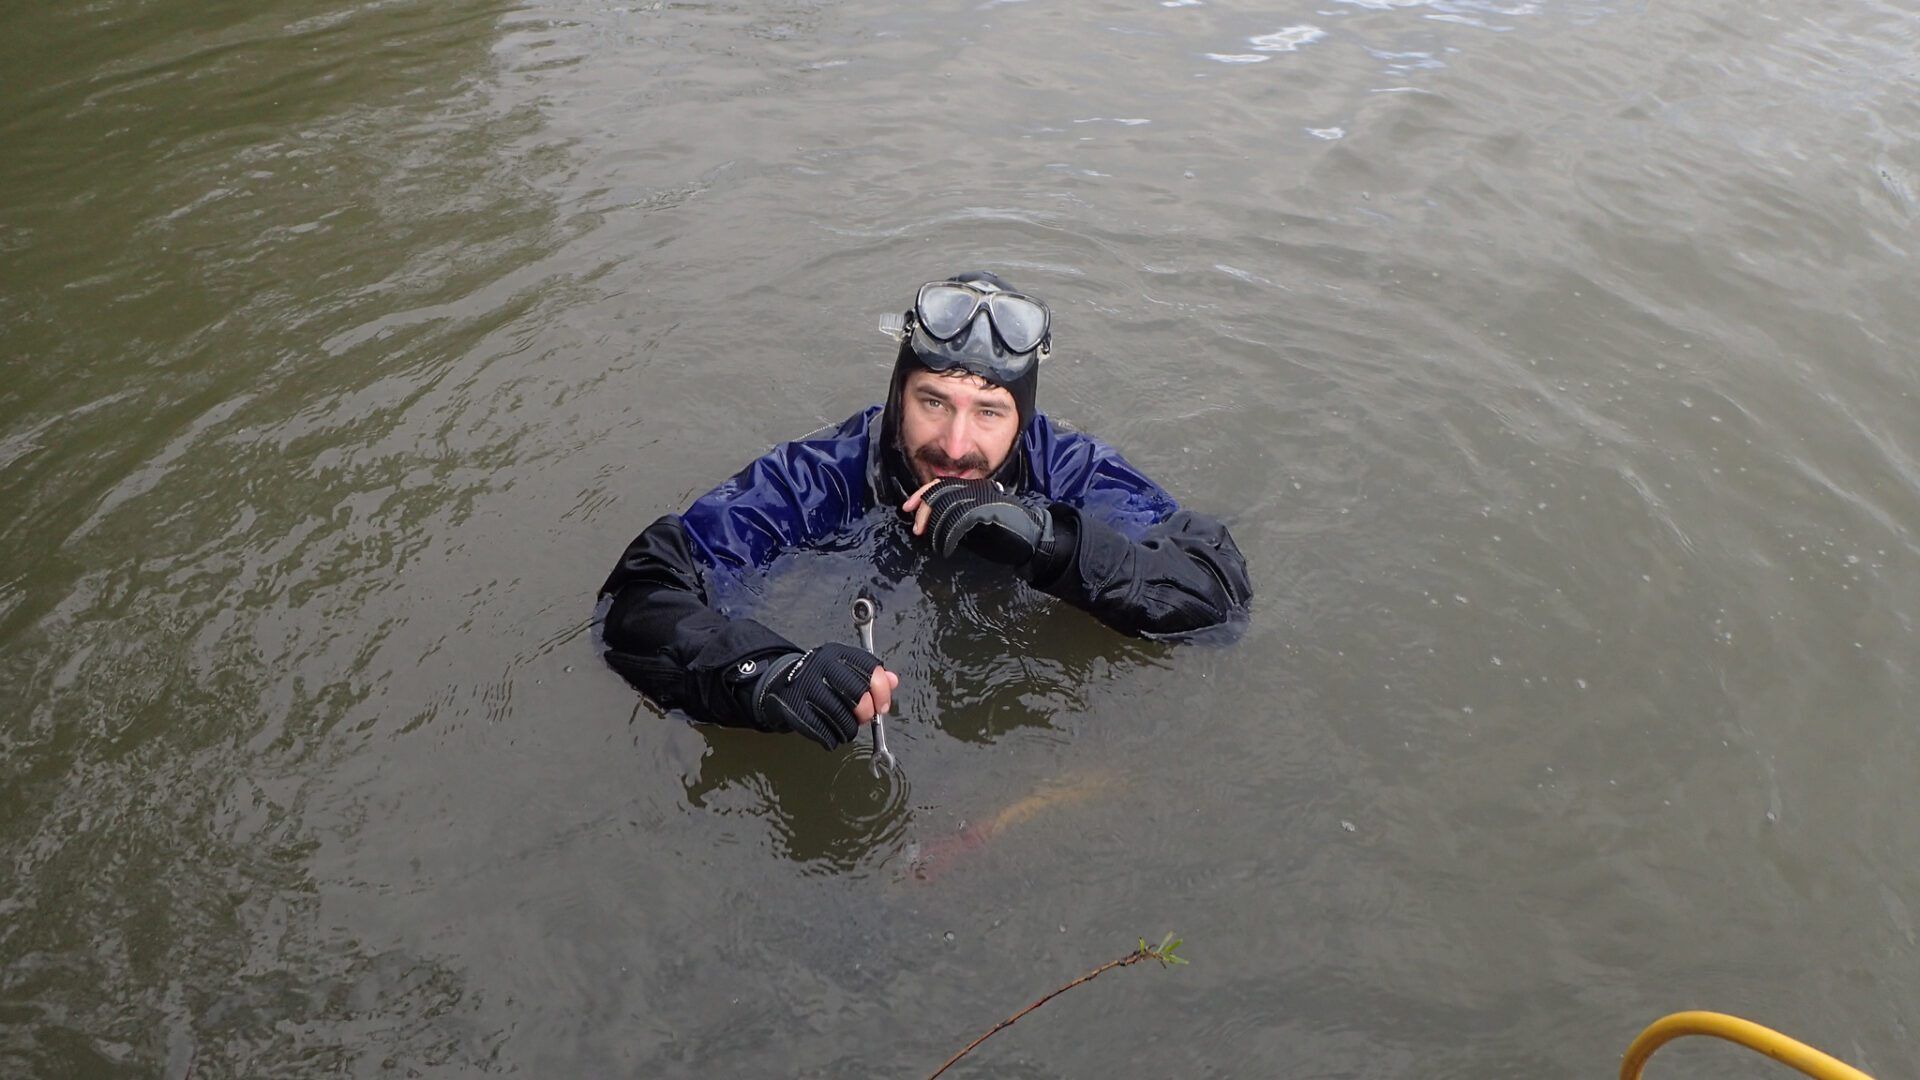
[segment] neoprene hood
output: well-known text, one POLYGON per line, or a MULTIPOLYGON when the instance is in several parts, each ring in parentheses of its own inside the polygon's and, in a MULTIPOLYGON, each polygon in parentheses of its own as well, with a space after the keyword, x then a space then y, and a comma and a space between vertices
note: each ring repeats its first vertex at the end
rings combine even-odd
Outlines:
MULTIPOLYGON (((921 370, 941 372, 963 370, 1007 390, 1015 401, 1020 427, 1010 454, 991 478, 1013 490, 1021 490, 1028 473, 1023 439, 1035 416, 1039 360, 1051 347, 1051 333, 1033 351, 1039 355, 1010 353, 993 332, 988 311, 983 305, 965 329, 947 341, 936 340, 920 328, 911 308, 905 318, 910 329, 897 354, 882 421, 883 454, 893 481, 903 487, 902 497, 913 489, 912 471, 899 444, 904 382, 911 373, 921 370), (1007 382, 994 374, 1011 366, 1022 354, 1031 357, 1018 377, 1007 382)), ((1007 280, 987 271, 969 271, 943 279, 1006 292, 1018 291, 1007 280)))

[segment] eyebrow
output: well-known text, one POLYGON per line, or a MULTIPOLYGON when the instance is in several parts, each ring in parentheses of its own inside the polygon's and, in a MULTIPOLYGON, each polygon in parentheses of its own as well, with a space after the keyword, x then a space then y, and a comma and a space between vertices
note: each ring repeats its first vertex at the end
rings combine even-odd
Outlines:
MULTIPOLYGON (((976 401, 976 407, 1000 409, 1004 411, 1016 409, 1016 405, 1011 394, 1003 388, 996 387, 1001 393, 989 396, 982 393, 976 401)), ((918 386, 916 393, 934 397, 948 404, 953 404, 954 396, 930 382, 923 382, 918 386)))

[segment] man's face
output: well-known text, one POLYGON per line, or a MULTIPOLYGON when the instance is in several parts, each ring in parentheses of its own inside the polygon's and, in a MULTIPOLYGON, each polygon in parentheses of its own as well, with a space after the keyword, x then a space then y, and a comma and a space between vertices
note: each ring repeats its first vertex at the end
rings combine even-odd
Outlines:
POLYGON ((1009 391, 972 374, 961 372, 937 373, 921 370, 910 373, 903 386, 900 432, 901 447, 921 485, 941 477, 979 479, 992 475, 1008 458, 1020 428, 1015 402, 1009 391))

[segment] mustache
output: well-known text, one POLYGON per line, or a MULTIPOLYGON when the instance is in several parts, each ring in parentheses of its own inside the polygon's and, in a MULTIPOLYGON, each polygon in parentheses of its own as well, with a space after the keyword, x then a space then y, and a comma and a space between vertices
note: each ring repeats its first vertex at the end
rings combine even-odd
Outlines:
POLYGON ((952 472, 975 471, 986 472, 990 463, 983 454, 976 453, 965 455, 957 459, 949 457, 935 445, 929 444, 918 448, 913 455, 915 460, 934 469, 952 472))

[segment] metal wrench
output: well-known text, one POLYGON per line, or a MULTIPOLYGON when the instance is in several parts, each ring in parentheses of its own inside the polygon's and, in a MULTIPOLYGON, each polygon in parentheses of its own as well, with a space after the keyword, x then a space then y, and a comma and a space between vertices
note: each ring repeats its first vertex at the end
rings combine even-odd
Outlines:
MULTIPOLYGON (((884 724, 886 717, 885 712, 877 712, 870 723, 873 747, 873 756, 870 763, 872 772, 876 778, 880 776, 883 762, 888 769, 897 769, 895 757, 887 747, 884 724)), ((878 657, 874 648, 873 625, 877 611, 875 602, 865 597, 860 597, 853 600, 852 615, 855 626, 860 636, 862 648, 878 657)))

